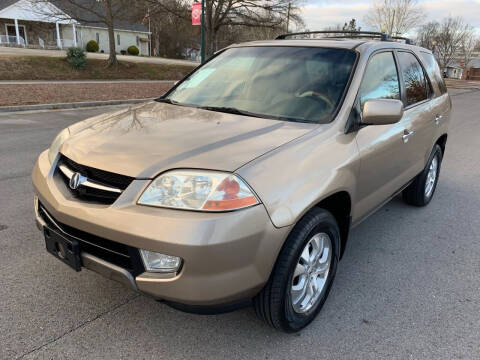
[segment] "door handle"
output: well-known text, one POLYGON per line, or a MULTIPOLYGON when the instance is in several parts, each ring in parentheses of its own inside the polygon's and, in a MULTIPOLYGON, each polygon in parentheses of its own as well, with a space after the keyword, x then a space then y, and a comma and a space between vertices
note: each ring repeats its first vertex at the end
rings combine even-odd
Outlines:
POLYGON ((415 132, 413 130, 409 130, 405 129, 404 132, 404 133, 402 137, 404 143, 407 143, 409 139, 409 137, 413 135, 415 132))
POLYGON ((439 125, 441 120, 443 117, 443 115, 436 115, 435 118, 435 124, 438 125, 439 125))

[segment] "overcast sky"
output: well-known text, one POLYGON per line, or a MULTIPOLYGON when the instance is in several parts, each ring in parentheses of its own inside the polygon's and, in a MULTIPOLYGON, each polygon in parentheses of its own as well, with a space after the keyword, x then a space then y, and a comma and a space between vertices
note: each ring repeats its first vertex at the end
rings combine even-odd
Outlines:
MULTIPOLYGON (((374 0, 304 0, 305 4, 302 9, 302 14, 306 23, 307 30, 321 30, 326 27, 344 23, 352 18, 356 18, 358 23, 365 30, 369 29, 364 22, 364 17, 374 0)), ((427 17, 425 21, 438 20, 448 15, 457 16, 461 16, 470 24, 480 30, 480 0, 418 0, 424 9, 427 17)))

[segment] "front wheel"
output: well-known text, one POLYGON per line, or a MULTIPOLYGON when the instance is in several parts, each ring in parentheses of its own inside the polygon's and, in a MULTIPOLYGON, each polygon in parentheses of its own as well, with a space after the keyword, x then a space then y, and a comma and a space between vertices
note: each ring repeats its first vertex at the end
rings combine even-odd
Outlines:
POLYGON ((425 168, 403 192, 403 199, 408 204, 421 207, 428 205, 433 197, 438 181, 443 156, 441 146, 435 145, 425 168))
POLYGON ((254 300, 254 305, 258 316, 272 326, 286 332, 295 332, 307 326, 317 315, 321 309, 327 297, 335 275, 338 261, 340 234, 338 226, 332 214, 325 210, 319 208, 315 208, 302 218, 292 231, 282 249, 274 269, 265 287, 254 300))

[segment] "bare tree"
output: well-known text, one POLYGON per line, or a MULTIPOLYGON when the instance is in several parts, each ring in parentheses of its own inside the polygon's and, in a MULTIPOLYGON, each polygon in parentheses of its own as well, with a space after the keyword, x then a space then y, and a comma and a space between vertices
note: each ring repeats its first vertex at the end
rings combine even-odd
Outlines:
POLYGON ((424 11, 418 4, 418 0, 377 0, 372 6, 369 12, 365 17, 365 22, 379 31, 395 36, 400 36, 413 29, 423 22, 424 16, 424 11))
MULTIPOLYGON (((205 19, 206 31, 207 55, 211 55, 217 50, 219 36, 222 30, 241 27, 246 28, 278 28, 279 32, 286 27, 287 21, 301 23, 301 18, 299 14, 298 0, 206 0, 205 19)), ((175 5, 176 1, 166 0, 146 0, 153 12, 160 9, 174 15, 180 19, 185 19, 185 11, 181 10, 175 5)), ((179 0, 185 4, 191 4, 191 2, 184 0, 179 0)))
POLYGON ((461 56, 466 66, 473 56, 478 39, 476 38, 474 29, 469 25, 464 22, 462 18, 458 17, 448 17, 439 22, 434 21, 426 24, 419 29, 417 36, 417 43, 421 46, 432 50, 438 61, 441 68, 443 69, 456 58, 461 56))
POLYGON ((417 30, 417 35, 416 44, 422 47, 430 50, 434 50, 435 48, 437 38, 440 31, 440 23, 436 21, 432 21, 420 27, 418 31, 417 30))
POLYGON ((158 5, 149 0, 135 1, 135 17, 139 20, 144 19, 149 21, 151 25, 152 39, 152 48, 155 55, 177 58, 184 56, 186 49, 192 49, 197 47, 197 40, 200 36, 200 29, 191 25, 191 3, 188 3, 183 0, 169 0, 165 2, 168 4, 168 9, 158 5))
MULTIPOLYGON (((32 0, 34 4, 51 3, 57 6, 60 11, 53 12, 50 6, 48 13, 43 13, 56 21, 66 20, 70 20, 70 17, 82 23, 93 24, 102 24, 107 27, 109 39, 109 56, 107 66, 113 66, 118 64, 116 53, 115 39, 114 30, 116 22, 128 18, 133 4, 130 0, 32 0)), ((42 12, 43 7, 37 6, 35 11, 42 12)))
POLYGON ((478 40, 479 41, 476 35, 474 28, 469 25, 466 25, 464 35, 460 43, 460 50, 463 58, 464 66, 462 67, 466 68, 468 64, 473 57, 478 40))

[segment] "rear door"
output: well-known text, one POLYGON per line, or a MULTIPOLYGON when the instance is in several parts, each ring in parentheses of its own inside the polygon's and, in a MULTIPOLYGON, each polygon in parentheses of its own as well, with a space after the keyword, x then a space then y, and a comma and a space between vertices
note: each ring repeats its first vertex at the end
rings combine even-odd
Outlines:
POLYGON ((402 88, 402 99, 404 103, 404 119, 410 123, 410 135, 408 138, 409 146, 407 147, 408 153, 406 156, 409 160, 411 166, 407 172, 409 178, 412 179, 423 170, 432 148, 435 132, 434 128, 435 124, 435 112, 431 100, 434 94, 433 89, 424 69, 419 60, 414 53, 402 50, 397 52, 402 88))
MULTIPOLYGON (((446 86, 437 62, 433 54, 429 52, 420 51, 420 58, 426 70, 427 75, 432 86, 434 94, 430 102, 432 119, 434 136, 433 141, 434 142, 443 135, 447 133, 447 129, 450 116, 451 107, 451 103, 446 86)), ((433 142, 431 146, 433 149, 433 142)))

